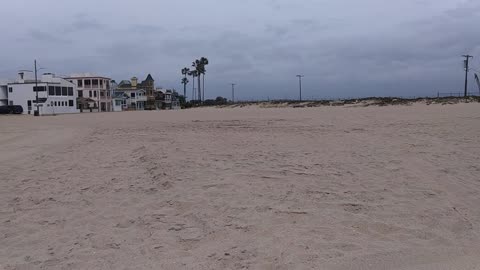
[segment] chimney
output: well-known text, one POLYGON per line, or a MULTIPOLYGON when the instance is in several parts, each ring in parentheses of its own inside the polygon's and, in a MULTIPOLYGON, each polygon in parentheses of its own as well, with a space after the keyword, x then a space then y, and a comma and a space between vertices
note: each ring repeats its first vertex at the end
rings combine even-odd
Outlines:
POLYGON ((18 75, 19 75, 18 79, 20 80, 24 80, 24 74, 25 76, 24 72, 19 72, 18 75))
POLYGON ((55 76, 54 75, 53 73, 44 73, 42 76, 41 81, 44 81, 51 82, 55 76))
POLYGON ((136 77, 132 77, 131 80, 131 84, 133 88, 136 88, 137 87, 138 79, 136 77))

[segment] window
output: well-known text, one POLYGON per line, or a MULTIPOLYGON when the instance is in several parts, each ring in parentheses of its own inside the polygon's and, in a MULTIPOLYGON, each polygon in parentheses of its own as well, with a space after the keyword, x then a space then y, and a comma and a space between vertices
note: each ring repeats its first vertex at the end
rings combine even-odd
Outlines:
POLYGON ((66 102, 64 101, 62 101, 62 106, 65 106, 66 104, 66 102))
POLYGON ((78 90, 78 97, 83 97, 83 91, 82 90, 78 90))
POLYGON ((49 95, 50 96, 54 96, 55 94, 55 87, 54 86, 50 86, 48 87, 49 91, 48 89, 49 95))
POLYGON ((46 87, 44 86, 33 86, 33 91, 35 92, 39 91, 37 92, 42 92, 46 91, 46 87))
POLYGON ((110 87, 109 81, 107 79, 106 81, 106 88, 109 89, 110 87))
POLYGON ((13 91, 12 87, 10 87, 8 88, 9 92, 10 93, 14 92, 13 91))
POLYGON ((54 106, 57 106, 57 101, 55 101, 54 104, 54 106))
POLYGON ((91 80, 84 80, 85 89, 86 88, 91 88, 91 80))
POLYGON ((61 87, 59 86, 55 86, 55 95, 57 96, 61 96, 61 87))
POLYGON ((122 104, 122 100, 116 100, 115 102, 116 106, 121 106, 122 104))
POLYGON ((83 87, 83 80, 77 80, 77 86, 79 87, 83 87))
POLYGON ((102 97, 106 96, 105 95, 104 91, 100 91, 100 96, 102 97))
POLYGON ((9 101, 9 105, 13 106, 11 105, 13 105, 13 101, 9 101))
POLYGON ((69 100, 68 103, 69 106, 72 107, 74 106, 74 104, 73 100, 69 100))
POLYGON ((97 88, 98 86, 98 79, 93 79, 92 82, 92 86, 93 88, 97 88))
POLYGON ((90 89, 89 93, 89 97, 92 97, 92 91, 90 89))
POLYGON ((97 97, 97 91, 93 91, 94 95, 94 97, 97 97))
POLYGON ((68 88, 66 87, 62 87, 62 96, 67 96, 68 94, 68 88))
POLYGON ((107 97, 110 97, 110 91, 105 92, 107 93, 107 97))
POLYGON ((73 87, 68 87, 68 96, 74 96, 73 89, 73 87))
POLYGON ((32 110, 32 101, 30 100, 27 101, 28 110, 32 110))
POLYGON ((133 91, 131 94, 131 98, 135 98, 135 93, 133 91))
POLYGON ((98 81, 100 82, 100 88, 103 88, 103 80, 98 81))

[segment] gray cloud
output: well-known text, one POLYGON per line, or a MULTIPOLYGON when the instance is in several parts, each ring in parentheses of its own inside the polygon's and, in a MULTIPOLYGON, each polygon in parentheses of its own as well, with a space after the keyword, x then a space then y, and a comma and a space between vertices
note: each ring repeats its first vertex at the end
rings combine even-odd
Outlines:
POLYGON ((33 29, 29 30, 26 36, 17 40, 25 42, 32 42, 30 41, 37 42, 48 43, 52 44, 59 43, 69 43, 72 41, 71 40, 63 38, 45 31, 40 30, 36 29, 33 29))
POLYGON ((100 31, 107 30, 108 26, 102 23, 100 23, 97 19, 87 16, 89 15, 83 14, 79 14, 74 17, 74 19, 71 23, 67 24, 64 25, 62 30, 60 30, 64 33, 77 33, 79 32, 92 30, 96 31, 100 31))
MULTIPOLYGON (((461 54, 470 53, 480 57, 480 37, 477 33, 480 22, 480 2, 468 0, 435 1, 431 0, 391 2, 376 0, 355 1, 343 0, 334 1, 306 0, 300 4, 286 0, 248 0, 241 2, 206 0, 202 2, 154 2, 143 0, 119 5, 112 0, 106 0, 98 3, 92 0, 85 0, 81 3, 53 0, 47 0, 42 4, 31 4, 36 13, 25 11, 20 4, 6 4, 13 14, 7 14, 0 28, 7 37, 19 41, 15 46, 6 43, 0 55, 7 68, 0 68, 2 77, 11 76, 17 67, 29 65, 33 58, 38 58, 56 73, 83 72, 96 72, 119 80, 151 73, 160 86, 180 88, 180 68, 191 65, 191 61, 202 56, 210 58, 210 64, 207 68, 208 95, 229 95, 229 82, 238 82, 239 97, 296 97, 297 82, 295 74, 304 73, 305 96, 316 97, 382 95, 430 95, 440 91, 461 90, 463 81, 461 54), (64 13, 33 22, 35 14, 48 11, 47 7, 54 4, 64 13), (4 72, 11 66, 11 74, 4 72)), ((474 59, 473 63, 480 69, 480 60, 474 59)))

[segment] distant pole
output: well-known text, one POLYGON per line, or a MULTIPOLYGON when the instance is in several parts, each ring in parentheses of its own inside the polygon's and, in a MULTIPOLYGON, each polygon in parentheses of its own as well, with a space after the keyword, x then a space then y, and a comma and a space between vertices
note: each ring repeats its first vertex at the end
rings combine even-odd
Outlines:
POLYGON ((39 116, 39 103, 38 92, 39 88, 38 90, 37 72, 37 63, 35 58, 34 62, 35 80, 36 97, 36 110, 34 114, 34 116, 39 116))
POLYGON ((303 76, 304 78, 304 75, 297 75, 295 76, 299 78, 299 101, 302 101, 302 84, 301 80, 303 76))
POLYGON ((236 84, 234 83, 230 84, 232 85, 232 103, 236 102, 235 101, 234 96, 235 98, 234 92, 234 88, 236 84))
POLYGON ((466 58, 465 63, 465 82, 464 97, 467 97, 468 93, 467 91, 468 83, 468 79, 469 63, 469 59, 472 58, 473 58, 473 56, 466 54, 468 55, 461 55, 466 58))

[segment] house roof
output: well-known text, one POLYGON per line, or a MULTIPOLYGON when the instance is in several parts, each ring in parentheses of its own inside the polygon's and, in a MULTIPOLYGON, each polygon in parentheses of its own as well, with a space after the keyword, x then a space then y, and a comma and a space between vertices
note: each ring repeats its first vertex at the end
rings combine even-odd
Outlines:
POLYGON ((128 80, 122 80, 118 85, 118 87, 131 87, 131 82, 128 80))
POLYGON ((110 78, 103 76, 98 75, 93 73, 74 73, 67 77, 66 79, 70 79, 85 78, 99 78, 106 79, 110 80, 110 78))
POLYGON ((96 101, 90 98, 83 97, 79 97, 76 99, 82 102, 94 102, 96 101))
POLYGON ((116 99, 128 98, 128 95, 123 92, 116 92, 113 94, 113 98, 116 99))
POLYGON ((154 81, 154 80, 151 75, 152 74, 148 74, 146 79, 144 80, 147 81, 154 81))

